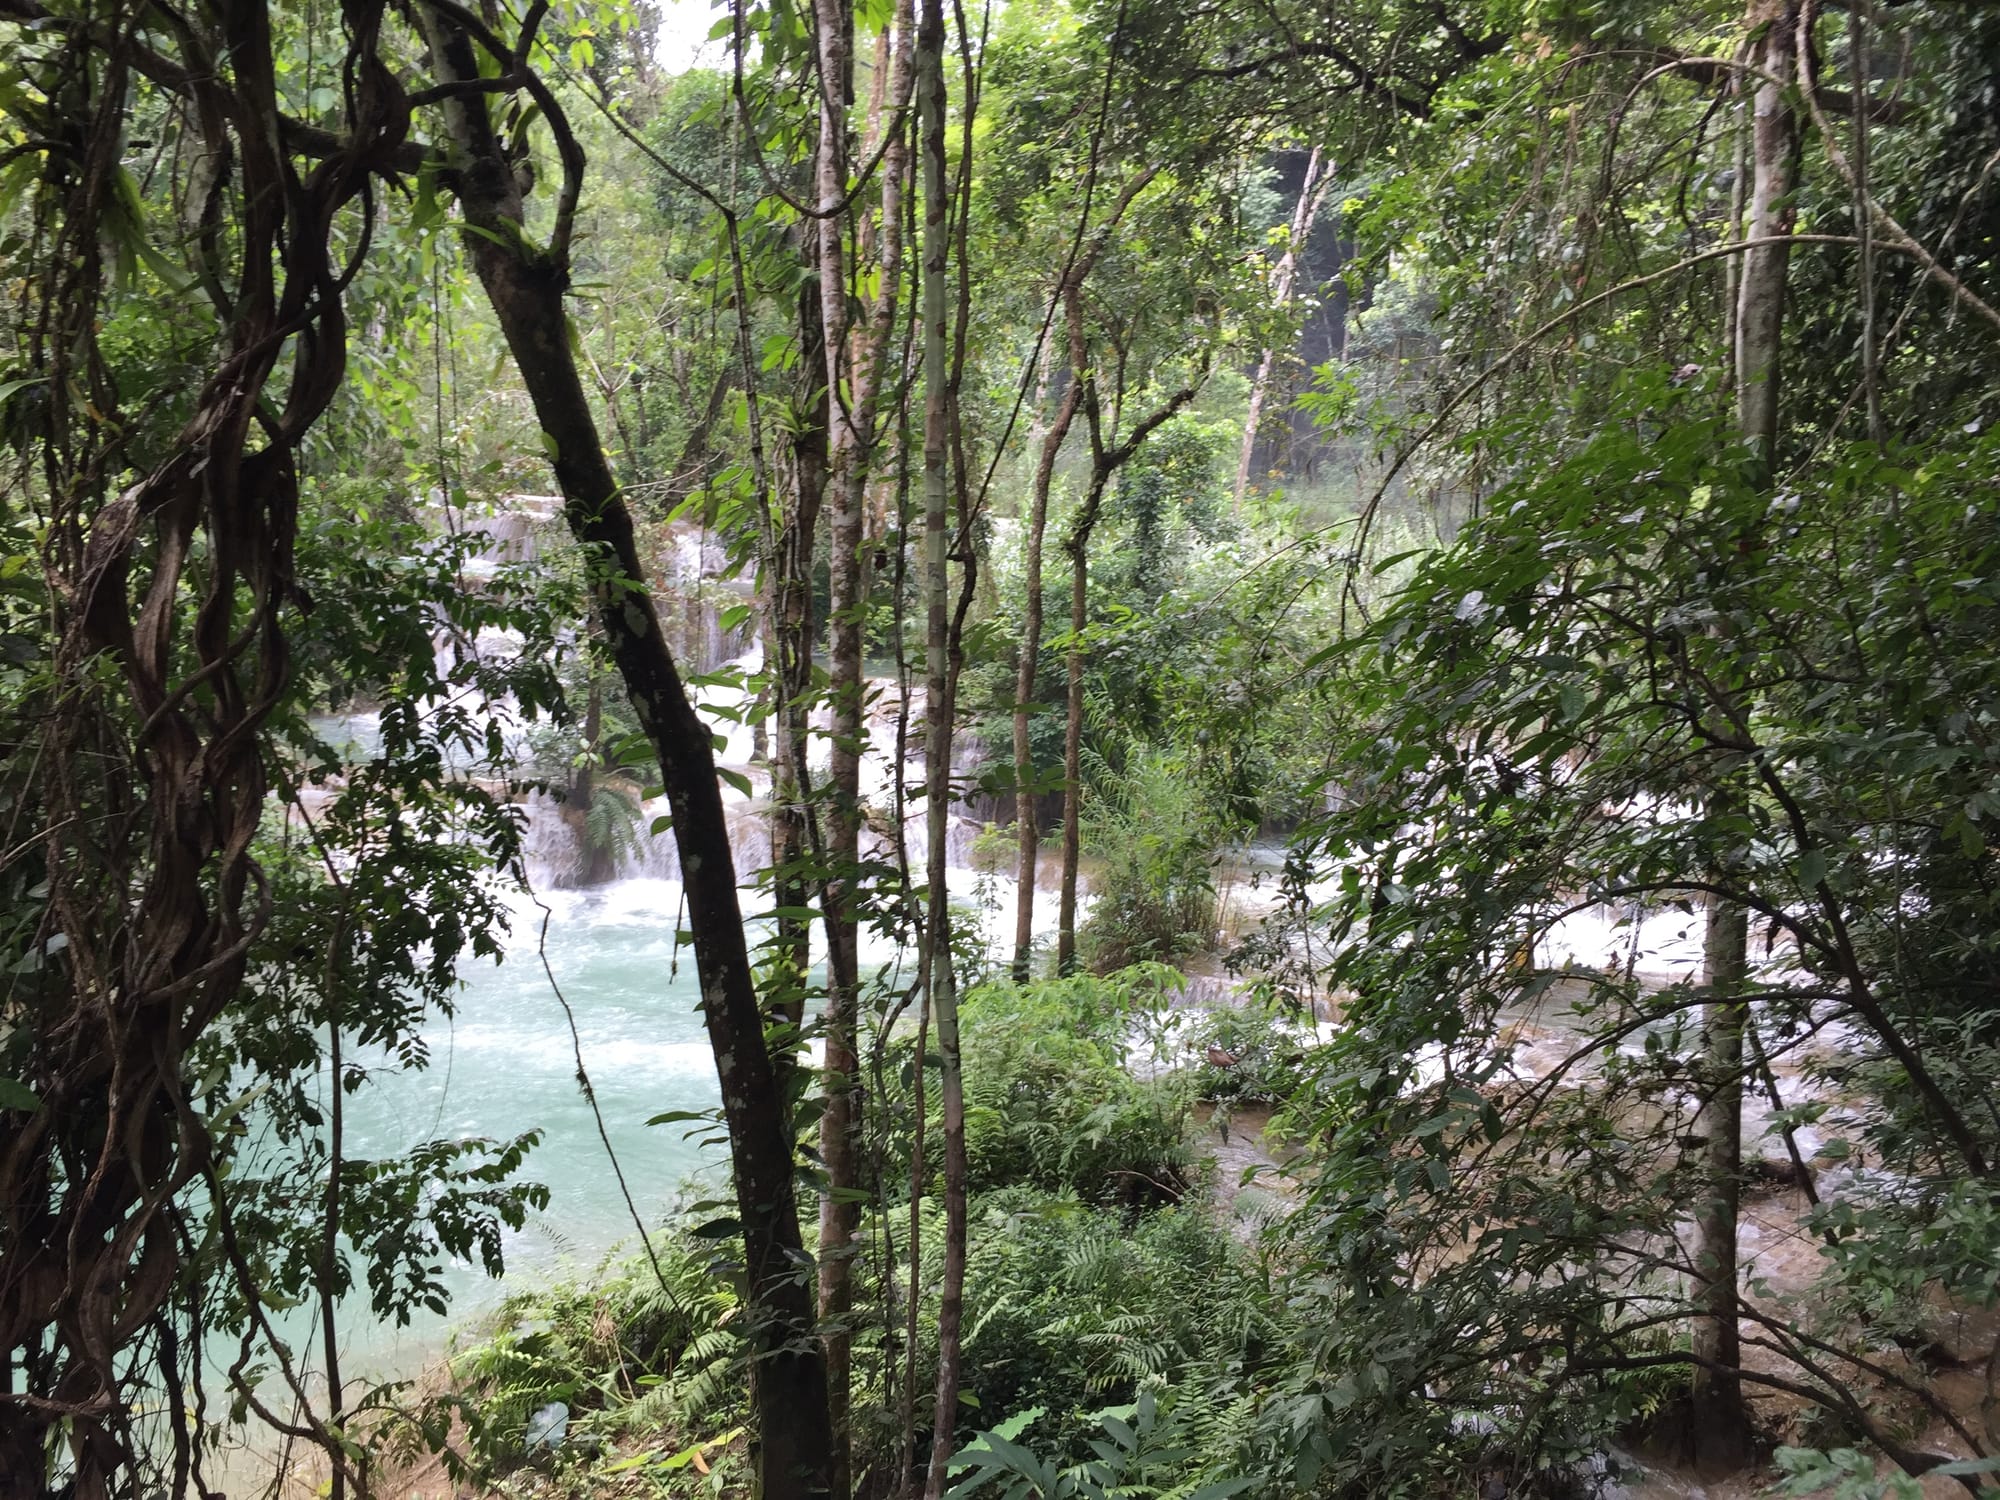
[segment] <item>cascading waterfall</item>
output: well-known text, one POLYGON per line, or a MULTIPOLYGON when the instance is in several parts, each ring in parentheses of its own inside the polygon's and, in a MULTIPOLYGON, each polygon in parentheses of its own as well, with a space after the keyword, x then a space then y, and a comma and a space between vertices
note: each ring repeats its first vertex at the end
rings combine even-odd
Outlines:
MULTIPOLYGON (((455 1014, 434 1017, 425 1031, 433 1065, 408 1072, 387 1057, 370 1059, 370 1084, 347 1103, 347 1149, 357 1157, 393 1156, 429 1139, 545 1132, 523 1175, 550 1185, 552 1203, 504 1243, 511 1286, 594 1264, 611 1246, 634 1237, 634 1226, 576 1077, 579 1052, 642 1222, 657 1225, 695 1181, 720 1171, 720 1155, 697 1146, 684 1127, 648 1128, 655 1114, 714 1107, 718 1091, 701 1021, 693 952, 677 936, 684 922, 677 851, 670 831, 650 831, 667 806, 614 777, 598 785, 631 801, 632 838, 622 841, 606 881, 586 886, 582 817, 550 791, 523 796, 528 890, 511 890, 512 924, 499 962, 465 964, 455 1014)), ((752 676, 763 664, 753 629, 723 620, 731 606, 750 602, 750 579, 732 571, 718 540, 698 527, 675 522, 659 569, 663 623, 690 678, 752 676)), ((750 789, 722 788, 747 920, 770 905, 754 878, 770 862, 768 772, 758 761, 741 688, 704 682, 695 693, 721 743, 718 765, 747 779, 750 789)), ((870 750, 862 765, 862 797, 870 810, 863 857, 895 862, 896 779, 912 791, 922 786, 920 686, 909 705, 911 760, 896 764, 897 682, 880 677, 870 682, 870 750)), ((974 845, 983 829, 972 804, 961 804, 950 821, 950 889, 996 945, 1012 935, 1012 880, 974 869, 974 845)), ((491 540, 468 569, 468 582, 537 556, 558 509, 552 497, 519 496, 476 524, 491 540)), ((347 1319, 350 1371, 405 1374, 437 1351, 443 1320, 401 1331, 380 1327, 360 1309, 347 1319)), ((380 715, 361 708, 315 721, 320 734, 354 764, 382 753, 380 715)), ((501 1290, 468 1265, 448 1268, 456 1321, 493 1307, 501 1290)), ((522 642, 491 631, 469 642, 441 630, 434 644, 444 671, 464 652, 515 653, 522 642)), ((927 853, 922 799, 906 793, 902 837, 910 867, 921 880, 927 853)), ((491 703, 516 766, 532 763, 531 733, 510 702, 491 703)), ((808 749, 809 770, 828 774, 827 718, 821 713, 808 749)), ((883 967, 907 958, 890 943, 864 937, 863 963, 883 967)), ((981 765, 978 745, 962 743, 954 772, 968 779, 981 765)), ((1042 902, 1043 925, 1053 929, 1055 901, 1042 902)), ((465 766, 466 775, 496 776, 496 767, 465 766)))

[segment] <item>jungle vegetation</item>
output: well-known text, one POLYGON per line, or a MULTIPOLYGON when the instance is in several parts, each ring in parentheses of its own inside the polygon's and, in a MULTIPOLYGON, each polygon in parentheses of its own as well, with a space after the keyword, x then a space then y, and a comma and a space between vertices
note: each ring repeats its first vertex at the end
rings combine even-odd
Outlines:
POLYGON ((1715 1482, 1854 1497, 2000 1493, 2000 13, 1968 0, 725 0, 687 57, 685 0, 0 0, 0 1497, 487 1494, 1104 1497, 1593 1495, 1656 1465, 1715 1482), (714 1145, 714 1180, 574 1281, 516 1290, 427 1371, 344 1370, 340 1320, 447 1316, 455 1265, 502 1276, 511 1235, 551 1205, 540 1121, 379 1157, 354 1148, 346 1114, 387 1070, 421 1074, 470 967, 498 958, 554 828, 582 886, 670 857, 715 1081, 714 1110, 655 1117, 714 1145), (366 750, 335 742, 326 714, 361 703, 380 723, 366 750))

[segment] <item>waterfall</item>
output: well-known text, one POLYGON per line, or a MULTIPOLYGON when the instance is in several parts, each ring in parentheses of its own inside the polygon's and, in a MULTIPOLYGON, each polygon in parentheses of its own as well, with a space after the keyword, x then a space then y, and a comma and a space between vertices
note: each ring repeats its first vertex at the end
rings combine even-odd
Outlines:
POLYGON ((666 545, 654 561, 656 600, 667 639, 686 676, 703 676, 748 652, 756 638, 754 570, 732 566, 721 541, 707 528, 690 521, 672 521, 666 527, 666 545), (725 626, 722 615, 739 606, 745 611, 739 622, 725 626))

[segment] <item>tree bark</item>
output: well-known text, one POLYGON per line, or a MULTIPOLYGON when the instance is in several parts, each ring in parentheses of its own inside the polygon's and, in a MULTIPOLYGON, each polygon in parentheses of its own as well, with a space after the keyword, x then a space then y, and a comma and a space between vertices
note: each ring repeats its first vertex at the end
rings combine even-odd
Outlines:
MULTIPOLYGON (((852 1262, 860 1219, 858 1054, 861 764, 866 744, 865 630, 869 593, 865 529, 879 379, 896 319, 903 191, 909 153, 900 118, 882 148, 881 228, 870 237, 865 214, 857 234, 856 260, 865 255, 869 238, 879 250, 880 292, 858 319, 849 314, 845 200, 850 173, 845 85, 853 54, 853 13, 841 0, 815 0, 820 96, 816 233, 829 435, 829 667, 832 722, 831 782, 823 907, 828 941, 828 971, 820 1148, 828 1186, 820 1208, 819 1304, 827 1352, 836 1459, 835 1494, 851 1489, 848 1420, 851 1354, 852 1262)), ((885 97, 901 105, 910 62, 911 35, 906 23, 891 46, 886 31, 882 51, 891 61, 890 76, 876 80, 875 129, 881 129, 885 97)))
MULTIPOLYGON (((1704 942, 1704 1096, 1702 1111, 1704 1198, 1696 1217, 1697 1314, 1691 1336, 1696 1361, 1691 1394, 1691 1430, 1697 1460, 1718 1467, 1739 1465, 1750 1456, 1751 1435, 1740 1375, 1737 1238, 1741 1181, 1741 1138, 1745 1011, 1739 998, 1747 979, 1748 916, 1741 904, 1716 895, 1708 901, 1704 942)), ((1780 362, 1789 245, 1791 180, 1796 144, 1794 119, 1784 94, 1794 66, 1788 0, 1752 0, 1745 23, 1753 39, 1752 58, 1763 76, 1755 82, 1747 233, 1753 240, 1778 239, 1746 253, 1736 291, 1734 365, 1739 429, 1753 455, 1756 484, 1769 488, 1778 424, 1780 362)), ((1715 819, 1736 821, 1744 811, 1743 790, 1726 779, 1710 792, 1710 812, 1715 819)), ((1734 883, 1725 867, 1716 883, 1725 888, 1734 883)))
POLYGON ((859 772, 863 734, 861 500, 866 471, 851 361, 844 200, 848 184, 848 98, 854 26, 852 10, 841 0, 813 0, 820 121, 814 168, 818 216, 814 221, 828 441, 829 553, 829 662, 832 729, 828 834, 821 900, 828 948, 821 1087, 820 1148, 826 1186, 820 1200, 818 1306, 826 1357, 833 1456, 830 1492, 841 1500, 851 1492, 851 1267, 860 1208, 852 1196, 860 1179, 856 1132, 858 974, 855 871, 859 853, 859 772))
POLYGON ((939 1500, 945 1488, 958 1414, 967 1223, 965 1117, 947 878, 952 731, 949 695, 948 458, 949 371, 947 357, 946 306, 950 189, 947 185, 943 0, 921 0, 915 62, 923 188, 922 271, 923 374, 925 394, 923 473, 926 656, 927 986, 938 1043, 946 1226, 938 1318, 938 1360, 931 1453, 925 1487, 926 1500, 939 1500))
MULTIPOLYGON (((774 695, 771 828, 773 897, 779 912, 772 951, 782 967, 773 987, 777 1012, 795 1036, 802 1025, 810 954, 809 923, 800 913, 808 906, 811 883, 806 873, 811 833, 811 783, 807 764, 815 627, 812 569, 819 518, 827 485, 830 442, 821 368, 823 328, 820 284, 810 278, 800 291, 796 313, 806 371, 802 415, 792 427, 778 489, 782 513, 774 539, 774 554, 766 562, 774 659, 766 664, 774 695)), ((792 1096, 790 1063, 781 1059, 780 1072, 786 1099, 792 1096)))
MULTIPOLYGON (((1281 313, 1290 306, 1298 264, 1309 239, 1332 174, 1324 169, 1320 148, 1312 148, 1291 224, 1287 245, 1272 270, 1270 283, 1273 304, 1281 313)), ((1275 369, 1277 350, 1268 346, 1261 351, 1260 362, 1253 382, 1233 495, 1233 509, 1240 514, 1245 496, 1262 414, 1275 369)))
POLYGON ((1057 974, 1072 974, 1076 965, 1076 915, 1080 854, 1081 751, 1085 652, 1082 642, 1087 623, 1088 548, 1109 484, 1119 469, 1133 458, 1153 431, 1193 400, 1205 370, 1139 423, 1125 443, 1105 449, 1094 381, 1086 380, 1082 401, 1090 432, 1093 460, 1089 487, 1064 548, 1071 561, 1071 635, 1067 655, 1062 872, 1059 910, 1057 974))
POLYGON ((1071 375, 1052 424, 1043 436, 1033 484, 1029 524, 1025 541, 1024 619, 1018 657, 1012 720, 1017 848, 1017 899, 1012 975, 1018 983, 1029 978, 1040 837, 1030 736, 1030 713, 1039 665, 1039 644, 1044 621, 1043 556, 1049 499, 1057 460, 1081 403, 1081 299, 1072 286, 1063 290, 1071 343, 1071 375))
POLYGON ((609 882, 615 871, 612 847, 598 845, 590 836, 589 822, 597 791, 595 767, 599 755, 602 730, 602 686, 595 664, 587 661, 588 682, 585 713, 582 728, 582 754, 572 778, 570 794, 572 810, 577 822, 582 856, 579 883, 587 888, 609 882))
MULTIPOLYGON (((826 1496, 832 1464, 825 1365, 815 1332, 813 1303, 799 1268, 805 1261, 793 1187, 793 1150, 748 959, 728 834, 708 730, 686 695, 644 580, 633 523, 610 470, 573 352, 563 297, 569 280, 565 254, 538 249, 526 239, 520 190, 491 121, 486 95, 467 92, 445 103, 446 122, 462 163, 459 193, 467 250, 525 384, 551 453, 569 527, 590 562, 593 605, 637 718, 659 761, 680 856, 702 998, 730 1141, 743 1245, 759 1441, 756 1458, 760 1493, 771 1500, 826 1496)), ((463 11, 427 4, 421 11, 439 82, 459 85, 479 78, 479 62, 463 11)))

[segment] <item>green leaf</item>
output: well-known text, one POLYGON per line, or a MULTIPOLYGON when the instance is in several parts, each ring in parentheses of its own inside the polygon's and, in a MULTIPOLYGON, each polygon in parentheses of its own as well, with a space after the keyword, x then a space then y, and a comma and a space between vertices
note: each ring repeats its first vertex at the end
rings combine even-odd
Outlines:
POLYGON ((0 1077, 0 1109, 22 1112, 33 1112, 41 1107, 40 1097, 24 1084, 11 1078, 0 1077))
POLYGON ((692 1121, 708 1122, 714 1118, 713 1111, 671 1110, 649 1117, 645 1123, 648 1127, 692 1121))
POLYGON ((629 1472, 655 1462, 658 1450, 648 1449, 606 1466, 598 1472, 608 1475, 629 1472))

